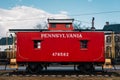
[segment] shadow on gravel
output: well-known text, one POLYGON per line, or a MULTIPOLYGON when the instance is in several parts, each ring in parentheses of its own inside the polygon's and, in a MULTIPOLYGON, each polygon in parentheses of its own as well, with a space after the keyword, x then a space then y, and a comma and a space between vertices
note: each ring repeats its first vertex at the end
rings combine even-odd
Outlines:
POLYGON ((111 72, 111 76, 112 75, 116 77, 120 77, 120 73, 115 72, 111 72))
POLYGON ((67 70, 49 70, 45 71, 46 70, 42 71, 41 72, 36 74, 34 72, 33 74, 23 71, 18 71, 8 72, 4 72, 2 73, 1 71, 0 76, 10 76, 14 75, 19 76, 20 75, 24 76, 28 75, 32 76, 33 75, 42 75, 40 76, 49 75, 47 76, 52 75, 59 75, 63 76, 68 75, 69 76, 74 75, 78 76, 81 75, 85 76, 83 75, 94 76, 92 75, 97 76, 111 76, 120 77, 120 74, 117 72, 113 72, 101 71, 97 71, 90 73, 81 73, 80 71, 76 71, 72 70, 71 71, 67 70))

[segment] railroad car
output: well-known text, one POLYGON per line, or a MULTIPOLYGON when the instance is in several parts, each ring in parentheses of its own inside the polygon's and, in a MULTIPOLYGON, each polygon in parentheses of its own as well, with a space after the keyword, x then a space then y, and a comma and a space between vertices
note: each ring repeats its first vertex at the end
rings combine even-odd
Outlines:
POLYGON ((77 65, 77 69, 83 72, 89 71, 88 72, 94 71, 95 67, 95 65, 100 65, 102 66, 105 62, 105 45, 104 32, 96 31, 85 31, 75 30, 73 27, 73 19, 48 19, 48 29, 10 29, 10 31, 15 33, 16 35, 16 39, 14 40, 16 45, 15 46, 15 53, 16 57, 10 59, 10 63, 12 64, 21 65, 26 65, 26 70, 32 73, 32 72, 37 73, 35 72, 39 72, 44 69, 43 68, 47 69, 47 67, 54 63, 62 65, 77 65))

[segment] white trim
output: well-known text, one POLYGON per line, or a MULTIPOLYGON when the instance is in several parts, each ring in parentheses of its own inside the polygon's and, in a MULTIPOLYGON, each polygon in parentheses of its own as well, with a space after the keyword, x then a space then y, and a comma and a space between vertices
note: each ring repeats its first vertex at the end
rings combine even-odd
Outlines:
POLYGON ((48 23, 73 23, 73 19, 50 19, 49 18, 48 23))

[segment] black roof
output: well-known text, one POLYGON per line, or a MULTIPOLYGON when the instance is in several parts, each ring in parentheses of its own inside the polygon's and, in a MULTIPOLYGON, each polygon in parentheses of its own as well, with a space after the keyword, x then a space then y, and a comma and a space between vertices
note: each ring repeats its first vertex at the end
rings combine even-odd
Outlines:
POLYGON ((31 31, 35 32, 48 31, 50 30, 46 29, 9 29, 10 32, 31 32, 31 31))
POLYGON ((112 31, 116 33, 120 33, 120 24, 113 24, 109 25, 105 25, 103 28, 103 31, 112 31))
POLYGON ((6 45, 7 43, 8 45, 12 45, 13 44, 13 38, 10 38, 10 37, 4 37, 0 39, 0 45, 6 45), (6 41, 6 40, 8 40, 6 41), (7 42, 8 41, 8 42, 7 42))
MULTIPOLYGON (((36 32, 49 31, 48 29, 9 29, 10 32, 36 32)), ((93 30, 89 29, 75 29, 72 31, 103 31, 103 29, 97 29, 93 30)))

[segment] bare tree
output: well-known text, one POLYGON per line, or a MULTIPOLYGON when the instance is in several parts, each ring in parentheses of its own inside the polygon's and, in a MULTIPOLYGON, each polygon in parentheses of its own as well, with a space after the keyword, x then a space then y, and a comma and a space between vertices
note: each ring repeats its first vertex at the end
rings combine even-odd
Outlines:
POLYGON ((45 21, 44 23, 40 23, 35 26, 34 29, 44 29, 48 28, 47 25, 47 23, 45 21))
POLYGON ((79 22, 77 22, 73 24, 74 28, 77 29, 81 29, 81 24, 83 23, 79 22))
POLYGON ((74 23, 74 25, 73 25, 75 29, 82 29, 89 30, 91 27, 84 25, 82 25, 82 22, 76 23, 78 22, 74 23))

